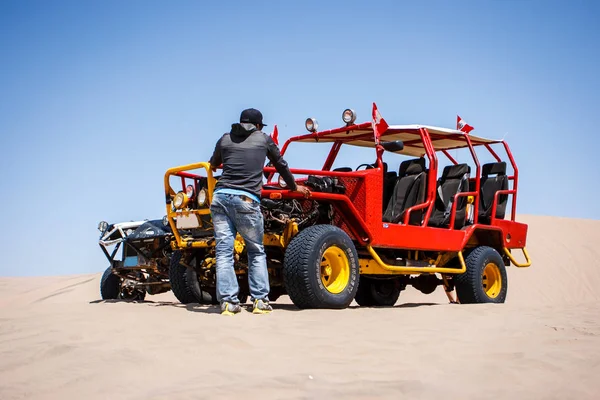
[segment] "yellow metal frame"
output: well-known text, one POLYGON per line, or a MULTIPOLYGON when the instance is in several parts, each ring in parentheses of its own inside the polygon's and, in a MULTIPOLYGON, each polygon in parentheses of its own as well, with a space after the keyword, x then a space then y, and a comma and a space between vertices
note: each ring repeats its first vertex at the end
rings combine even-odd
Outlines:
POLYGON ((519 263, 513 256, 509 250, 505 246, 504 251, 506 255, 515 266, 521 268, 525 268, 530 266, 531 265, 531 261, 527 251, 525 247, 521 248, 522 251, 525 257, 526 261, 524 264, 519 263))
MULTIPOLYGON (((460 262, 461 268, 452 268, 438 267, 434 264, 426 267, 410 267, 389 265, 382 261, 374 249, 369 245, 366 247, 373 259, 359 259, 361 274, 401 275, 427 273, 460 274, 466 272, 466 265, 461 250, 457 254, 460 262)), ((437 260, 441 260, 439 256, 437 260)))
MULTIPOLYGON (((178 215, 182 215, 186 216, 191 214, 200 215, 205 215, 210 214, 210 210, 209 205, 211 204, 216 181, 213 175, 210 163, 206 162, 200 162, 171 168, 167 170, 164 177, 165 195, 171 197, 171 202, 166 205, 167 218, 174 234, 175 240, 172 244, 172 249, 206 248, 214 246, 214 239, 203 239, 187 240, 181 237, 175 223, 174 218, 178 215), (177 173, 201 168, 206 169, 208 186, 207 195, 206 208, 190 210, 173 210, 172 201, 176 193, 171 187, 169 179, 177 173)), ((283 248, 287 247, 292 238, 298 233, 298 225, 294 220, 286 225, 283 234, 265 234, 263 242, 265 246, 275 246, 283 248)), ((239 234, 236 240, 236 252, 240 254, 243 249, 244 243, 239 234)))
POLYGON ((209 240, 198 240, 190 241, 183 239, 179 233, 173 218, 179 215, 187 215, 191 214, 200 215, 205 215, 210 214, 210 208, 206 208, 194 210, 188 210, 184 211, 178 210, 173 211, 172 206, 172 201, 176 193, 171 187, 169 181, 170 177, 175 175, 176 173, 203 168, 206 170, 208 187, 207 196, 207 205, 211 204, 216 180, 213 175, 210 163, 206 162, 200 162, 171 168, 166 171, 164 178, 165 195, 171 198, 171 202, 166 205, 167 218, 175 237, 175 242, 171 242, 174 249, 198 248, 203 248, 210 247, 209 240))

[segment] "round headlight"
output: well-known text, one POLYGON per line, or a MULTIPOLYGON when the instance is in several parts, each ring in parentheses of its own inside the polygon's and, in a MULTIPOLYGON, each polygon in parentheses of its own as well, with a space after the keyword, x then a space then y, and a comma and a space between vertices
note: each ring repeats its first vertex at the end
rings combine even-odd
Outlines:
POLYGON ((185 207, 187 205, 188 199, 187 195, 183 192, 178 192, 174 198, 173 203, 173 204, 176 209, 180 209, 185 207))
POLYGON ((305 126, 308 131, 311 132, 316 132, 318 128, 318 123, 316 119, 312 118, 307 118, 305 122, 305 126))
POLYGON ((349 109, 345 109, 342 116, 343 121, 348 125, 352 124, 356 119, 356 115, 354 111, 355 110, 349 109))
POLYGON ((164 226, 168 226, 169 225, 169 221, 167 216, 164 216, 162 220, 162 222, 164 226))
POLYGON ((98 230, 101 232, 105 232, 108 228, 108 223, 105 221, 101 221, 98 225, 98 230))
POLYGON ((278 178, 278 183, 280 187, 285 188, 287 187, 287 184, 281 175, 278 178))
POLYGON ((201 207, 205 205, 207 201, 207 192, 205 188, 202 188, 199 192, 197 198, 197 205, 201 207))
POLYGON ((191 185, 187 185, 186 190, 186 194, 188 198, 189 199, 191 199, 194 195, 194 191, 195 193, 194 187, 191 185))

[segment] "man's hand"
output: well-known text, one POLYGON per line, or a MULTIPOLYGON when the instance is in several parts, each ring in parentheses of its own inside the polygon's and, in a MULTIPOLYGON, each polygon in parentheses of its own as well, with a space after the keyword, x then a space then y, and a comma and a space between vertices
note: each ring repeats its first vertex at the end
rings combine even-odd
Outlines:
POLYGON ((305 198, 307 198, 309 197, 311 192, 310 191, 308 188, 308 187, 301 185, 297 185, 295 192, 299 192, 303 194, 305 198))

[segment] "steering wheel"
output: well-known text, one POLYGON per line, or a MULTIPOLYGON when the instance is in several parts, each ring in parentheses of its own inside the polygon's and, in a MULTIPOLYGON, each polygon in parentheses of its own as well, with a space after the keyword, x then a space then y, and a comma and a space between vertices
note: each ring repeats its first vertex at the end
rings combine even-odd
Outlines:
POLYGON ((372 164, 364 163, 365 164, 361 164, 357 167, 356 167, 355 171, 357 171, 362 167, 364 166, 366 170, 369 169, 373 169, 376 167, 372 164))

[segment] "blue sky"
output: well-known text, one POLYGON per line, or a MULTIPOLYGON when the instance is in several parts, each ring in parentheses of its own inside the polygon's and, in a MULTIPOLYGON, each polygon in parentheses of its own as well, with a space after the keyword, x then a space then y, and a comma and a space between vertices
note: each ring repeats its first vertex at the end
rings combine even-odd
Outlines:
MULTIPOLYGON (((453 127, 458 113, 477 129, 472 134, 495 138, 507 137, 520 169, 519 213, 600 219, 598 179, 599 112, 600 31, 597 25, 600 7, 595 1, 342 1, 237 1, 215 2, 187 1, 2 1, 0 7, 0 164, 2 176, 0 199, 5 227, 0 235, 0 275, 46 275, 99 272, 108 265, 97 244, 97 223, 161 218, 164 214, 162 177, 168 167, 208 160, 216 141, 246 107, 260 108, 270 126, 278 124, 281 140, 304 132, 305 117, 316 116, 323 130, 341 125, 341 111, 349 106, 357 111, 359 121, 368 121, 373 100, 390 124, 414 123, 453 127)), ((323 160, 319 151, 289 153, 291 167, 318 166, 323 160)), ((371 161, 370 152, 365 161, 348 156, 339 162, 352 165, 371 161)))

